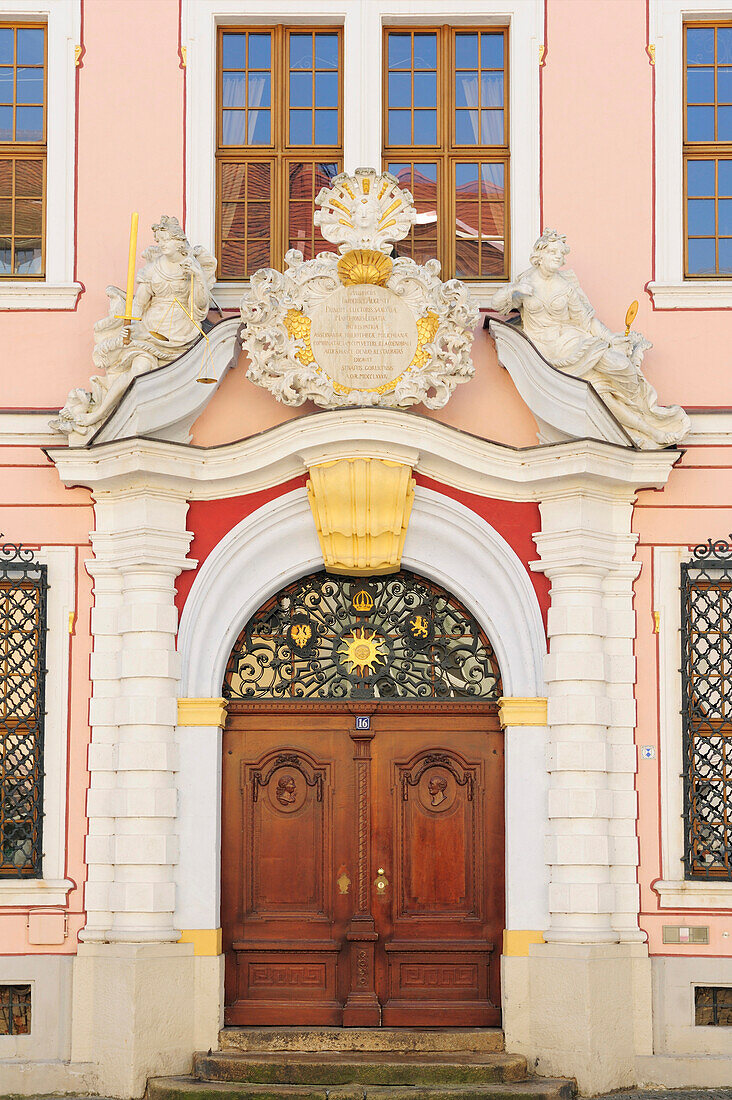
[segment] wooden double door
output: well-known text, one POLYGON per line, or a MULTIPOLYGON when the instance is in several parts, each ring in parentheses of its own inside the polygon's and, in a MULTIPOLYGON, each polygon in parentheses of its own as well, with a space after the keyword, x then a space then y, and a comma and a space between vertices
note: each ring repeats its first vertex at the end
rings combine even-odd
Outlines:
POLYGON ((500 1022, 500 959, 504 912, 503 738, 494 709, 436 712, 426 709, 374 711, 368 730, 356 729, 357 716, 347 710, 254 711, 246 705, 233 704, 223 739, 222 920, 226 966, 226 1023, 369 1026, 497 1026, 500 1022))

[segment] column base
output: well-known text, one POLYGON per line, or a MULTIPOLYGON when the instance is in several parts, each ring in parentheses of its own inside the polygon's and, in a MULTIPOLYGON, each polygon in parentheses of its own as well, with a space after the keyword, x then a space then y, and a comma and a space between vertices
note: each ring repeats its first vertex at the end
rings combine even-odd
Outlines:
POLYGON ((94 1065, 99 1094, 126 1100, 142 1096, 149 1076, 189 1073, 194 1049, 215 1045, 220 1021, 222 974, 221 957, 195 958, 193 944, 111 944, 81 943, 74 964, 71 1061, 94 1065))
POLYGON ((652 1053, 652 1003, 651 964, 645 944, 575 944, 543 943, 528 946, 528 956, 502 956, 503 1020, 507 1050, 525 1055, 540 1076, 576 1077, 580 1093, 592 1095, 636 1084, 636 1057, 652 1053))

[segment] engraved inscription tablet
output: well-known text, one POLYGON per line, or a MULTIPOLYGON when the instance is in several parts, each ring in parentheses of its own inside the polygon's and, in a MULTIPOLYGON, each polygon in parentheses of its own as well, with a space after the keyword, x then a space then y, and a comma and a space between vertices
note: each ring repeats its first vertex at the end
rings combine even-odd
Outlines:
POLYGON ((313 310, 310 338, 312 350, 318 365, 335 383, 347 389, 362 390, 378 389, 397 378, 411 363, 417 350, 418 334, 414 314, 399 296, 387 288, 371 284, 342 286, 313 310))

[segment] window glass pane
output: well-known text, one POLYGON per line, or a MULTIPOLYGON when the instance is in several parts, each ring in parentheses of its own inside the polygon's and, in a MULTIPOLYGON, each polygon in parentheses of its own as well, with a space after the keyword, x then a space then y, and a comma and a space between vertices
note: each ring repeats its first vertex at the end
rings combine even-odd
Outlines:
MULTIPOLYGON (((722 237, 719 241, 718 251, 719 257, 719 274, 727 275, 732 274, 732 239, 722 237)), ((728 696, 727 690, 724 694, 728 696)))
POLYGON ((248 67, 251 69, 271 69, 271 35, 268 33, 263 34, 259 33, 252 33, 248 35, 248 67))
POLYGON ((252 145, 268 145, 271 141, 270 118, 271 114, 269 110, 251 110, 247 111, 248 117, 247 131, 248 143, 252 145))
POLYGON ((412 94, 411 77, 410 73, 394 72, 396 73, 389 73, 388 80, 388 88, 389 106, 392 108, 407 108, 411 107, 412 101, 412 94))
POLYGON ((730 68, 719 68, 717 71, 717 99, 719 103, 732 103, 732 67, 730 68))
POLYGON ((318 69, 325 69, 338 70, 338 36, 334 33, 328 34, 315 34, 315 67, 318 69))
POLYGON ((732 236, 732 199, 721 199, 718 205, 718 231, 720 235, 732 236))
POLYGON ((42 227, 42 203, 39 199, 16 198, 15 207, 15 234, 25 236, 40 235, 42 227))
POLYGON ((226 108, 232 108, 245 107, 246 103, 246 91, 245 74, 242 72, 227 72, 223 74, 222 95, 223 106, 226 108))
POLYGON ((481 111, 481 140, 483 145, 497 145, 503 143, 503 132, 504 118, 503 111, 493 110, 481 111))
POLYGON ((388 36, 388 65, 389 69, 409 69, 411 66, 411 36, 408 34, 390 33, 388 36))
POLYGON ((435 145, 437 140, 437 115, 436 111, 416 110, 414 113, 414 145, 435 145))
POLYGON ((245 141, 246 127, 246 115, 244 111, 230 110, 223 110, 223 120, 222 141, 224 145, 244 145, 245 141))
POLYGON ((43 141, 43 107, 37 107, 17 106, 16 111, 16 141, 43 141))
POLYGON ((312 128, 313 122, 311 110, 290 110, 289 115, 289 143, 292 145, 311 145, 313 138, 312 128))
POLYGON ((222 61, 224 69, 239 69, 243 70, 246 66, 246 36, 243 34, 237 34, 225 33, 222 37, 222 61))
POLYGON ((689 199, 687 207, 688 231, 691 236, 715 236, 715 201, 711 199, 689 199))
POLYGON ((250 72, 248 76, 247 92, 248 98, 248 105, 250 109, 267 108, 271 107, 271 97, 270 93, 271 83, 271 77, 269 73, 265 72, 250 72))
POLYGON ((494 164, 483 164, 481 168, 482 188, 483 194, 494 198, 503 198, 504 185, 505 181, 505 169, 502 163, 494 164))
POLYGON ((10 160, 4 160, 0 159, 0 197, 7 197, 12 195, 12 174, 13 162, 10 160))
POLYGON ((479 93, 478 70, 474 71, 464 71, 455 73, 456 99, 456 106, 459 108, 465 107, 474 108, 479 106, 479 93))
POLYGON ((502 107, 504 102, 504 82, 502 73, 487 73, 483 72, 481 79, 481 99, 483 107, 502 107))
POLYGON ((414 65, 415 69, 436 69, 437 57, 436 34, 414 34, 414 65))
POLYGON ((0 68, 0 104, 13 104, 13 74, 14 70, 11 68, 0 68))
POLYGON ((481 66, 485 69, 502 69, 504 64, 504 35, 501 33, 483 33, 481 36, 481 66))
POLYGON ((714 28, 698 28, 688 27, 686 31, 686 49, 687 63, 714 63, 714 28))
POLYGON ((44 39, 45 33, 42 28, 19 28, 17 34, 17 64, 22 65, 44 65, 44 39))
POLYGON ((9 237, 0 237, 0 274, 11 274, 11 242, 9 237))
POLYGON ((410 145, 412 141, 411 136, 411 115, 409 111, 393 110, 389 110, 388 115, 388 136, 389 144, 394 145, 410 145))
POLYGON ((687 140, 692 141, 714 141, 714 107, 688 106, 687 111, 687 140))
POLYGON ((714 274, 716 270, 715 261, 715 241, 704 239, 690 239, 688 243, 689 271, 693 274, 714 274))
POLYGON ((479 145, 480 135, 479 123, 479 111, 470 111, 460 110, 456 112, 456 142, 460 145, 479 145))
POLYGON ((471 195, 478 195, 480 190, 479 183, 479 175, 478 164, 468 164, 460 163, 455 166, 456 186, 458 194, 464 197, 471 195))
MULTIPOLYGON (((720 159, 717 163, 718 167, 718 191, 719 195, 732 196, 732 160, 724 160, 720 159)), ((714 162, 710 162, 713 166, 714 162)))
POLYGON ((311 107, 313 90, 311 73, 292 72, 290 75, 290 107, 311 107))
POLYGON ((717 30, 717 60, 719 64, 732 62, 732 27, 719 27, 717 30))
POLYGON ((714 68, 700 68, 698 69, 690 69, 687 76, 687 102, 691 104, 714 103, 714 68))
POLYGON ((5 236, 9 236, 12 231, 12 202, 9 200, 0 200, 0 235, 5 236))
POLYGON ((687 188, 689 196, 715 195, 715 162, 711 160, 688 160, 687 165, 687 188))
POLYGON ((728 141, 732 140, 732 106, 720 106, 717 110, 717 141, 728 141))
POLYGON ((14 33, 12 28, 0 28, 0 64, 13 64, 14 58, 14 33))
POLYGON ((437 82, 436 73, 414 73, 414 107, 436 107, 437 101, 437 82))
POLYGON ((478 53, 478 35, 474 33, 457 33, 455 36, 455 65, 456 69, 477 69, 479 64, 478 53))
POLYGON ((317 110, 315 113, 315 145, 336 145, 338 142, 338 116, 337 111, 327 110, 317 110))
POLYGON ((311 34, 292 34, 290 37, 290 69, 313 69, 313 54, 312 50, 313 42, 311 34))
POLYGON ((317 107, 338 107, 338 74, 329 72, 317 72, 315 75, 315 99, 317 107))
POLYGON ((0 141, 13 141, 13 135, 12 128, 13 124, 13 107, 0 106, 0 141))

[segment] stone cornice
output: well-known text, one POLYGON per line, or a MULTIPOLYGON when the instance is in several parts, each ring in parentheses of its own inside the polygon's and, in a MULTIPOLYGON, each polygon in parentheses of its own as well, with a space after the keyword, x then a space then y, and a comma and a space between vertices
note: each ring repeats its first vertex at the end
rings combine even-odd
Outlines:
POLYGON ((97 494, 129 489, 133 484, 158 485, 192 499, 215 499, 263 490, 306 473, 311 465, 345 457, 369 457, 409 464, 415 472, 455 488, 485 496, 518 501, 537 501, 579 485, 625 499, 638 488, 662 488, 681 454, 679 450, 639 451, 595 440, 578 440, 520 449, 481 439, 427 418, 395 410, 361 409, 319 413, 287 422, 253 437, 219 447, 203 448, 167 441, 133 438, 82 448, 54 447, 46 450, 67 486, 88 486, 97 494))

